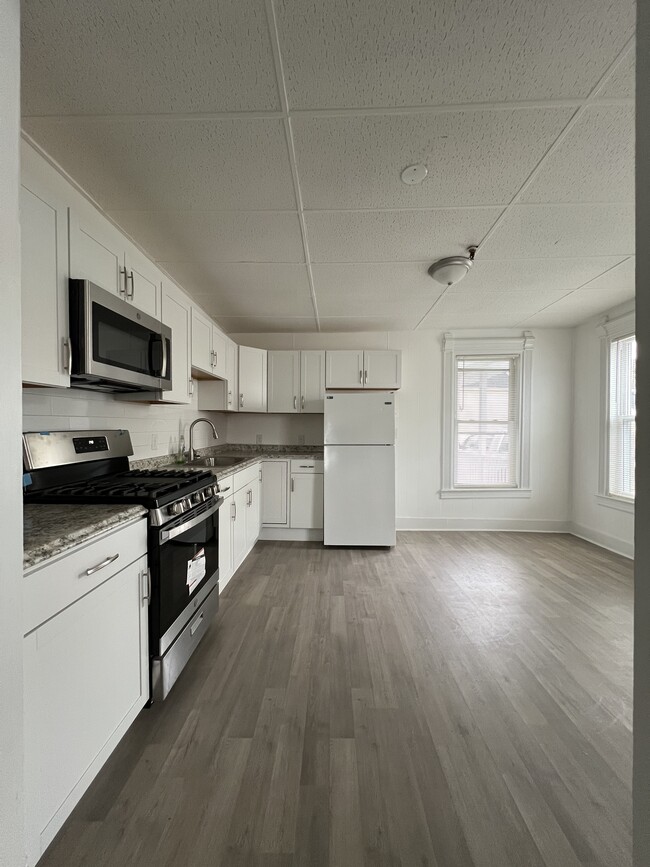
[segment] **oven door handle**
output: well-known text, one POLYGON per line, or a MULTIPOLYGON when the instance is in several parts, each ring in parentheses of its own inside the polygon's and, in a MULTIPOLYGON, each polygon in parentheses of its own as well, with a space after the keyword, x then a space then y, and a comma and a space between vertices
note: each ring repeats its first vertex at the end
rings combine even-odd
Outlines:
POLYGON ((162 530, 160 542, 163 544, 178 536, 201 523, 217 511, 224 502, 223 498, 219 498, 213 507, 180 525, 169 530, 162 530))

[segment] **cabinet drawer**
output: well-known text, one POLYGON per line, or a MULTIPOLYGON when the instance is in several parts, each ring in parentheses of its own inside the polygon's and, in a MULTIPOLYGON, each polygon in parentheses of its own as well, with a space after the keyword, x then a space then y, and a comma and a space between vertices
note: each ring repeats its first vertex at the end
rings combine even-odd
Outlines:
POLYGON ((24 635, 92 590, 136 560, 147 553, 147 523, 144 517, 134 523, 118 528, 114 531, 75 550, 53 563, 24 575, 24 635), (102 567, 88 575, 88 571, 98 566, 102 567))
POLYGON ((324 471, 324 459, 315 459, 305 458, 303 459, 292 459, 290 469, 291 474, 298 473, 303 473, 322 474, 324 471))
POLYGON ((218 481, 218 487, 220 492, 225 499, 233 493, 235 489, 234 486, 234 475, 231 474, 227 476, 219 478, 218 481))
POLYGON ((236 492, 245 486, 249 485, 254 481, 259 478, 261 463, 258 461, 255 465, 246 468, 235 473, 233 477, 233 492, 236 492))

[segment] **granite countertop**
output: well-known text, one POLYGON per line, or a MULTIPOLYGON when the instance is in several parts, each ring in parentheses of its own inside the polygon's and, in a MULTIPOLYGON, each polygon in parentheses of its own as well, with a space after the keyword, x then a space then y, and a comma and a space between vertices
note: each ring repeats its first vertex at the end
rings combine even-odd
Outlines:
POLYGON ((23 568, 27 570, 78 545, 83 543, 104 532, 136 518, 146 516, 147 510, 141 506, 34 504, 24 504, 24 545, 23 568))
POLYGON ((176 463, 175 456, 171 455, 131 462, 131 467, 145 469, 171 465, 179 469, 206 469, 211 471, 217 480, 253 465, 261 460, 302 458, 323 459, 323 446, 268 445, 222 444, 216 446, 197 449, 200 458, 206 457, 233 458, 238 459, 228 466, 210 467, 176 463))

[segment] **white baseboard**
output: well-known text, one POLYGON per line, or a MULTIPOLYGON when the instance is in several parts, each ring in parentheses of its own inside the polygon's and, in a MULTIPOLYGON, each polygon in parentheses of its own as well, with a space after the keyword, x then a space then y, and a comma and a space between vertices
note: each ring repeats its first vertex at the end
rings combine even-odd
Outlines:
POLYGON ((491 519, 469 518, 429 518, 397 517, 396 522, 397 529, 403 531, 479 531, 512 532, 563 533, 571 532, 569 521, 529 519, 491 519))
POLYGON ((569 532, 582 539, 620 555, 630 559, 634 559, 634 543, 619 538, 579 524, 573 523, 569 523, 569 532))
POLYGON ((260 540, 273 541, 323 541, 323 529, 297 529, 262 526, 259 538, 260 540))

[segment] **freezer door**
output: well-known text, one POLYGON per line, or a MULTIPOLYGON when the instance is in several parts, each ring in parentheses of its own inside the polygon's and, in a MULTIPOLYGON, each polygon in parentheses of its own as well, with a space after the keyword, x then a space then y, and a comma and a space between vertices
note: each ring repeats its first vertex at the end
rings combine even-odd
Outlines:
POLYGON ((393 445, 395 441, 395 395, 391 392, 374 392, 370 393, 339 393, 326 395, 324 409, 324 443, 338 445, 393 445))
POLYGON ((396 541, 395 520, 395 455, 393 446, 338 446, 326 445, 324 449, 324 545, 374 546, 394 546, 396 541))

